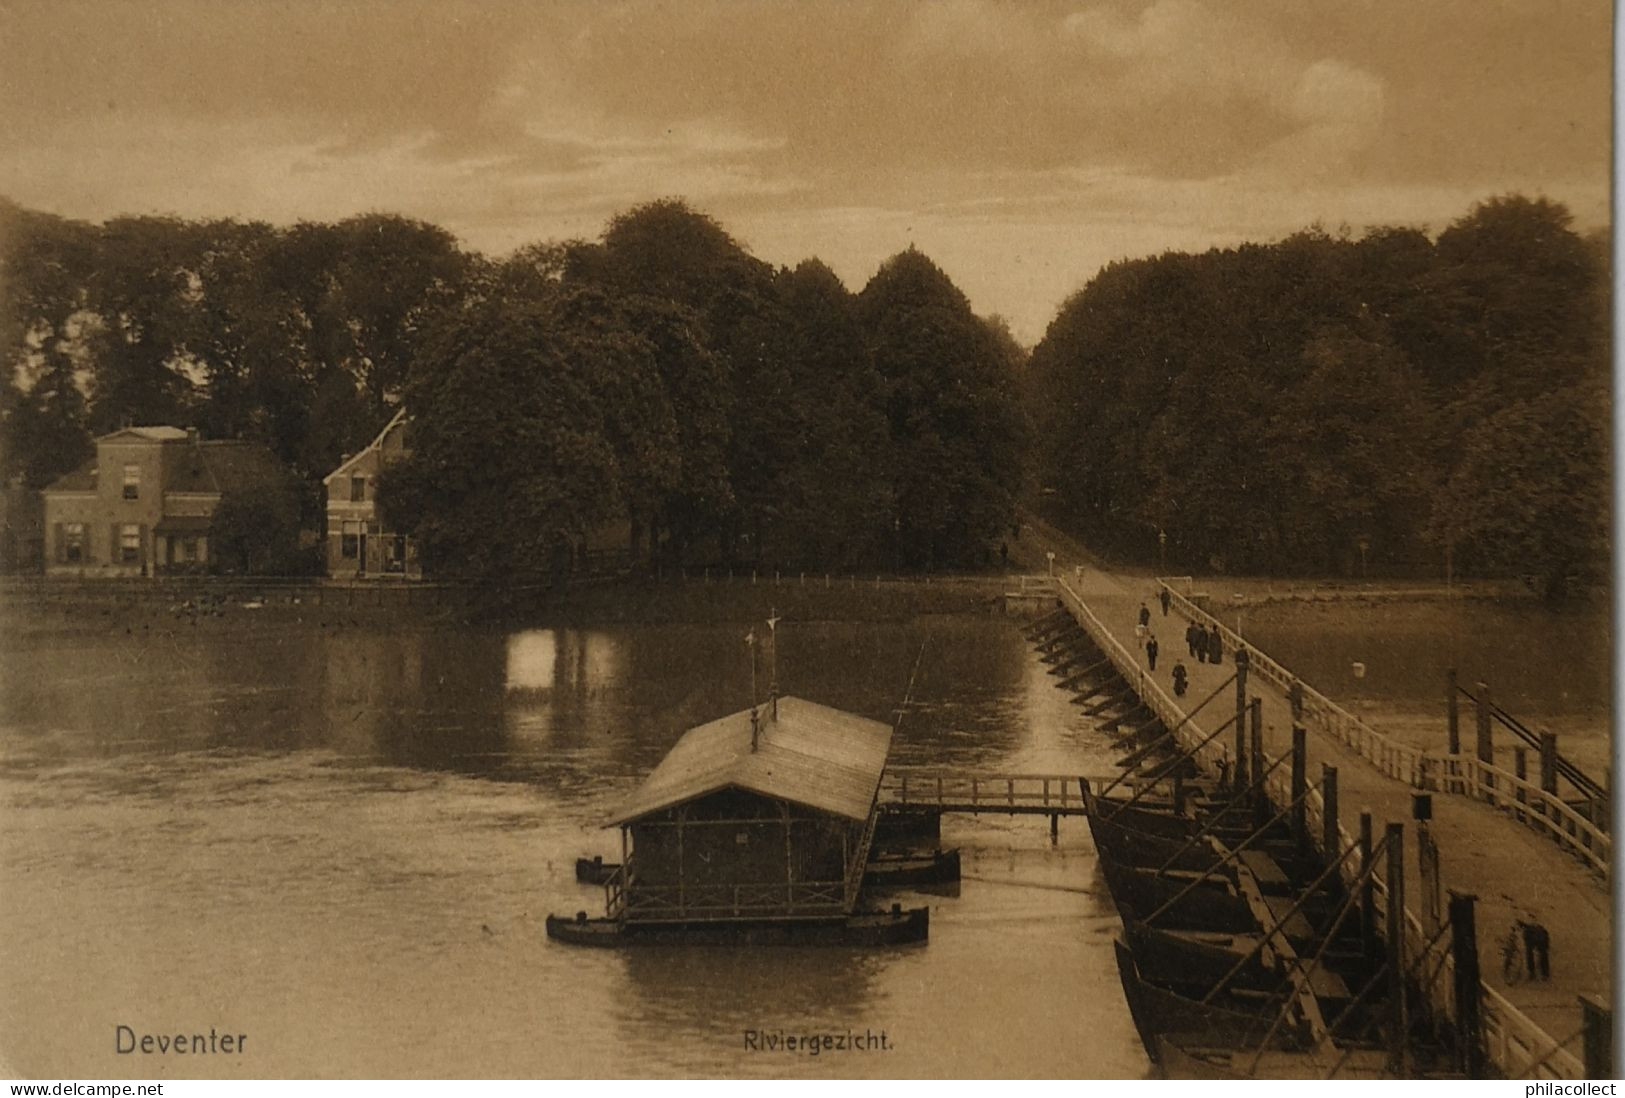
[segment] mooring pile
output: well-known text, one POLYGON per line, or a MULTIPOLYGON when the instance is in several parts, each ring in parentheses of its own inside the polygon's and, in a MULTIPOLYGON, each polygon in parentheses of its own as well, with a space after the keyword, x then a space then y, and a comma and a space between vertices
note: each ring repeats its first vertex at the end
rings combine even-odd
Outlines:
MULTIPOLYGON (((1473 990, 1479 986, 1472 897, 1451 897, 1449 917, 1431 918, 1420 950, 1404 925, 1404 824, 1390 824, 1378 835, 1369 814, 1361 814, 1358 837, 1351 840, 1338 823, 1336 770, 1327 766, 1314 786, 1308 780, 1303 729, 1294 729, 1292 753, 1273 759, 1262 748, 1260 706, 1246 694, 1247 655, 1235 654, 1236 673, 1213 693, 1180 706, 1178 721, 1165 719, 1172 705, 1150 706, 1071 614, 1061 610, 1028 629, 1043 659, 1126 749, 1120 776, 1085 792, 1102 877, 1123 923, 1115 952, 1128 1005, 1149 1056, 1172 1078, 1475 1076, 1484 1071, 1473 990), (1218 723, 1218 711, 1234 686, 1234 713, 1218 723), (1459 1007, 1449 1015, 1436 1006, 1444 1000, 1459 1007)), ((1418 819, 1427 817, 1424 795, 1415 801, 1418 819)))

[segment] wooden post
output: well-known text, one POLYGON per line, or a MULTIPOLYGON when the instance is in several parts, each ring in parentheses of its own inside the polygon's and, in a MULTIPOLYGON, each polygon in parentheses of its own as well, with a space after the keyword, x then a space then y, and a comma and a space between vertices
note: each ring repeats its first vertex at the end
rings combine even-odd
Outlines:
POLYGON ((1321 839, 1322 851, 1329 863, 1341 852, 1341 841, 1339 836, 1337 770, 1334 766, 1322 764, 1321 788, 1323 803, 1322 835, 1321 839))
POLYGON ((1372 877, 1374 854, 1373 818, 1370 812, 1362 811, 1359 820, 1359 861, 1362 877, 1360 907, 1361 918, 1362 952, 1368 960, 1376 957, 1376 916, 1374 902, 1374 885, 1372 877))
POLYGON ((1544 731, 1540 733, 1539 758, 1539 774, 1540 788, 1547 793, 1555 795, 1557 791, 1557 761, 1558 755, 1556 734, 1544 731))
POLYGON ((1407 1077, 1406 1055, 1409 1022, 1405 980, 1406 966, 1404 907, 1403 824, 1389 823, 1385 830, 1386 866, 1386 926, 1390 997, 1390 1065, 1396 1077, 1407 1077))
POLYGON ((1460 1057, 1459 1066, 1466 1078, 1483 1078, 1485 1074, 1482 1023, 1482 990, 1476 934, 1474 895, 1451 890, 1449 896, 1448 918, 1451 929, 1454 982, 1454 1001, 1456 1005, 1456 1043, 1460 1057))
MULTIPOLYGON (((1476 684, 1477 693, 1476 706, 1476 755, 1481 762, 1493 765, 1494 754, 1491 728, 1490 689, 1487 683, 1481 681, 1476 684)), ((1493 776, 1486 774, 1482 776, 1482 784, 1487 795, 1493 791, 1494 785, 1493 776)))
POLYGON ((1586 1079, 1614 1079, 1612 1027, 1612 1010, 1608 1003, 1592 995, 1580 995, 1579 999, 1583 1017, 1583 1061, 1586 1079))
POLYGON ((1249 657, 1245 647, 1238 647, 1234 657, 1236 667, 1235 678, 1234 781, 1234 790, 1240 791, 1247 788, 1248 773, 1246 732, 1247 688, 1249 657))
MULTIPOLYGON (((1251 701, 1249 713, 1250 734, 1251 768, 1250 772, 1255 775, 1264 774, 1262 735, 1262 698, 1254 697, 1251 701)), ((1268 791, 1260 785, 1253 798, 1255 826, 1261 827, 1268 822, 1272 814, 1269 806, 1268 791)))
MULTIPOLYGON (((1049 818, 1050 828, 1050 837, 1052 845, 1058 845, 1058 828, 1059 814, 1055 813, 1051 813, 1049 818)), ((1179 804, 1179 792, 1176 785, 1176 811, 1179 804)))
MULTIPOLYGON (((1520 746, 1514 749, 1514 769, 1516 778, 1521 782, 1527 781, 1527 752, 1524 747, 1520 746)), ((1520 783, 1515 790, 1514 797, 1518 807, 1514 809, 1514 815, 1521 823, 1526 817, 1524 806, 1527 805, 1528 798, 1527 791, 1520 783)))
POLYGON ((1456 669, 1452 668, 1447 671, 1447 741, 1449 754, 1456 755, 1460 753, 1459 718, 1459 695, 1456 669))
POLYGON ((1303 853, 1308 843, 1305 795, 1307 791, 1306 731, 1300 726, 1295 726, 1292 730, 1290 799, 1294 802, 1290 815, 1292 834, 1298 850, 1303 853))

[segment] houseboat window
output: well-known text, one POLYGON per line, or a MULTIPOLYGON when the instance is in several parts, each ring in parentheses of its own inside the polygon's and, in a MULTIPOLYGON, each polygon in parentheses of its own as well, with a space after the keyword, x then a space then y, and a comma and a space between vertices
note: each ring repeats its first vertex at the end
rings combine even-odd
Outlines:
POLYGON ((120 560, 124 562, 134 562, 138 560, 140 555, 140 528, 138 524, 126 524, 120 527, 120 560))
POLYGON ((341 543, 342 557, 356 559, 359 555, 359 543, 360 523, 355 521, 344 521, 342 526, 341 543))
POLYGON ((351 476, 350 481, 350 502, 365 502, 366 476, 351 476))
POLYGON ((68 523, 63 526, 64 538, 64 558, 67 562, 74 563, 81 562, 84 558, 84 525, 80 523, 68 523))
POLYGON ((195 562, 198 558, 198 539, 194 537, 182 538, 182 554, 184 562, 195 562))
POLYGON ((127 500, 134 500, 139 498, 140 477, 140 465, 126 464, 123 468, 122 497, 127 500))

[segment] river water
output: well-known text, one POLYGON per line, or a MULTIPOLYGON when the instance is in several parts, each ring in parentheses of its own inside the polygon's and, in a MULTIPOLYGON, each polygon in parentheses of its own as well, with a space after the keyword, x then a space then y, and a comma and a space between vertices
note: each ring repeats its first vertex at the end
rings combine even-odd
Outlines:
MULTIPOLYGON (((965 879, 958 897, 898 896, 933 906, 929 944, 892 950, 693 948, 589 951, 546 941, 544 915, 602 909, 602 892, 574 883, 575 856, 618 853, 618 839, 597 825, 689 726, 745 706, 751 687, 741 627, 663 625, 505 632, 303 623, 245 613, 196 626, 160 619, 7 623, 0 646, 0 1072, 45 1077, 215 1076, 1143 1076, 1148 1069, 1123 1003, 1110 947, 1116 925, 1083 822, 1064 819, 1054 848, 1042 817, 949 817, 943 842, 962 848, 965 879), (801 1054, 747 1051, 746 1029, 793 1033, 885 1031, 891 1051, 801 1054), (241 1055, 118 1055, 116 1026, 140 1033, 247 1033, 241 1055)), ((1015 621, 992 616, 932 616, 892 624, 783 624, 779 661, 785 692, 888 720, 920 666, 893 760, 985 771, 1102 773, 1114 754, 1025 645, 1015 621)))

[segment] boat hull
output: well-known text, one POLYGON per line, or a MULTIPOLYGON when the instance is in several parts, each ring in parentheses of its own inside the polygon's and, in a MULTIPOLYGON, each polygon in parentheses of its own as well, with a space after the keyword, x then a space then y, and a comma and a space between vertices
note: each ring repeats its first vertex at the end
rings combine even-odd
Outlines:
POLYGON ((819 945, 861 947, 905 945, 926 942, 929 932, 929 909, 924 907, 890 912, 858 912, 842 920, 737 922, 733 921, 675 924, 628 924, 620 920, 571 918, 549 915, 546 920, 547 937, 565 944, 609 948, 649 945, 819 945))
MULTIPOLYGON (((1143 978, 1128 947, 1120 941, 1114 941, 1119 973, 1131 1015, 1147 1052, 1155 1059, 1161 1055, 1158 1038, 1169 1033, 1201 1033, 1208 1042, 1224 1046, 1257 1048, 1271 1030, 1282 1004, 1269 1000, 1241 1005, 1232 997, 1224 997, 1209 1004, 1156 985, 1143 978)), ((1271 1048, 1297 1047, 1297 1036, 1289 1023, 1284 1023, 1270 1039, 1271 1048)))
POLYGON ((1250 933, 1259 930, 1256 918, 1245 900, 1226 889, 1222 878, 1214 878, 1191 887, 1185 878, 1159 878, 1153 871, 1122 866, 1104 857, 1101 862, 1108 889, 1121 912, 1126 907, 1144 919, 1156 912, 1159 926, 1171 929, 1197 929, 1221 933, 1250 933))
POLYGON ((957 848, 949 850, 938 850, 922 856, 890 856, 880 855, 872 857, 865 868, 864 885, 875 888, 924 886, 956 884, 961 880, 961 865, 960 854, 957 848))

